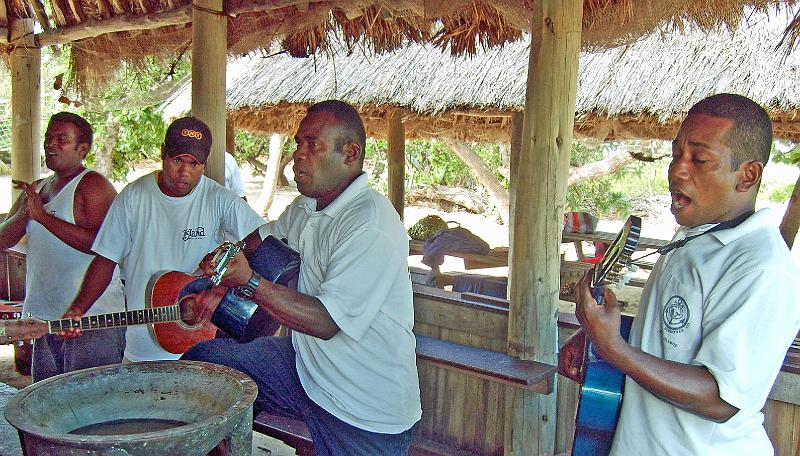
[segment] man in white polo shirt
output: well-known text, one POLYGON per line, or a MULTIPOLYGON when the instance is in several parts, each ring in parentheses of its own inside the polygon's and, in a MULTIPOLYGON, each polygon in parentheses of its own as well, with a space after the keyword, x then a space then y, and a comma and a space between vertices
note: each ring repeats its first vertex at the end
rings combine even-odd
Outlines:
MULTIPOLYGON (((406 455, 411 442, 413 425, 421 418, 420 394, 417 374, 413 328, 413 294, 407 267, 408 243, 403 223, 387 198, 370 188, 363 170, 365 130, 357 110, 340 101, 325 101, 310 107, 295 136, 294 173, 300 194, 278 219, 267 223, 247 237, 245 253, 249 258, 267 235, 288 239, 289 245, 299 251, 302 259, 297 291, 264 280, 250 268, 242 254, 233 259, 221 284, 238 289, 292 330, 291 337, 261 337, 242 345, 229 338, 202 342, 188 350, 183 358, 206 361, 232 366, 254 378, 260 391, 255 403, 256 413, 263 411, 304 420, 309 427, 318 455, 406 455)), ((204 260, 204 270, 211 271, 204 260)))
POLYGON ((634 321, 629 343, 619 336, 620 312, 612 293, 606 292, 607 306, 598 306, 590 294, 588 275, 578 286, 576 315, 602 357, 627 374, 621 413, 610 453, 616 455, 773 455, 773 449, 763 426, 762 410, 788 348, 800 328, 800 273, 767 209, 754 212, 762 171, 768 161, 772 142, 771 120, 765 110, 752 101, 739 95, 719 94, 704 99, 691 108, 674 141, 668 177, 672 201, 671 210, 681 227, 673 241, 692 237, 688 242, 660 256, 643 291, 639 313, 634 321))

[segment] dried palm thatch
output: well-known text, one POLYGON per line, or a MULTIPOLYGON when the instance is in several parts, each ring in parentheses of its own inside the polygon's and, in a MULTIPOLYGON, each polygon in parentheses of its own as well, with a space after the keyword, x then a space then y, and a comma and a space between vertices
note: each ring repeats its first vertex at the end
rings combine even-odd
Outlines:
MULTIPOLYGON (((292 56, 305 56, 327 48, 327 38, 333 30, 340 30, 346 44, 363 43, 376 52, 390 51, 407 42, 429 42, 456 55, 475 54, 481 50, 514 42, 532 27, 533 0, 225 0, 224 11, 215 12, 228 18, 228 51, 234 55, 269 46, 277 38, 292 56)), ((175 56, 191 42, 192 0, 5 0, 5 11, 0 7, 0 27, 8 26, 9 18, 35 17, 45 30, 36 37, 44 44, 72 42, 76 50, 73 54, 74 68, 81 88, 99 87, 122 60, 135 63, 147 55, 175 56)), ((736 26, 745 5, 765 6, 794 0, 584 0, 583 31, 582 39, 585 49, 602 49, 627 43, 661 26, 681 28, 689 24, 708 30, 724 24, 736 26)))
MULTIPOLYGON (((340 38, 327 37, 331 51, 312 58, 298 59, 285 54, 243 57, 230 64, 226 107, 238 126, 252 131, 293 133, 308 104, 333 97, 359 106, 371 135, 384 138, 389 111, 402 108, 407 137, 442 137, 485 142, 508 142, 511 113, 524 110, 528 44, 525 40, 467 57, 454 57, 432 45, 412 44, 382 55, 363 48, 351 52, 340 38)), ((575 127, 578 134, 603 139, 644 138, 671 138, 690 105, 712 93, 731 92, 747 95, 767 107, 772 116, 777 137, 800 141, 800 123, 796 119, 800 102, 796 87, 800 86, 800 51, 786 55, 775 47, 792 12, 784 9, 770 12, 748 11, 738 29, 709 33, 698 27, 688 27, 683 33, 661 29, 633 44, 598 52, 585 52, 581 54, 575 127)), ((188 86, 168 106, 165 113, 172 116, 190 109, 188 86)))

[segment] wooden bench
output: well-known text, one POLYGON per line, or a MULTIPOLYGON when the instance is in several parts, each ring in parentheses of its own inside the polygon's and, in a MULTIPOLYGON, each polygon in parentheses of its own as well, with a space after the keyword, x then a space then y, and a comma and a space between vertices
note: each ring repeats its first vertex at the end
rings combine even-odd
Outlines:
MULTIPOLYGON (((424 336, 417 336, 417 358, 420 362, 431 363, 437 366, 544 394, 552 394, 554 386, 556 367, 542 363, 516 359, 506 354, 424 336)), ((254 420, 253 430, 281 441, 295 449, 298 455, 314 455, 314 446, 308 428, 302 421, 261 412, 254 420)), ((476 453, 448 446, 441 443, 418 436, 413 441, 409 454, 416 456, 475 455, 476 453)))
MULTIPOLYGON (((462 258, 466 269, 491 268, 508 266, 508 247, 497 247, 490 250, 488 254, 484 255, 473 253, 462 253, 460 252, 446 253, 450 256, 456 256, 462 258)), ((425 242, 411 239, 409 242, 409 255, 422 255, 425 242)))
MULTIPOLYGON (((254 431, 274 438, 295 449, 296 454, 302 456, 312 456, 316 454, 313 442, 308 428, 303 421, 270 414, 263 412, 254 418, 253 427, 254 431)), ((477 453, 453 448, 416 435, 409 451, 411 456, 478 456, 477 453)))

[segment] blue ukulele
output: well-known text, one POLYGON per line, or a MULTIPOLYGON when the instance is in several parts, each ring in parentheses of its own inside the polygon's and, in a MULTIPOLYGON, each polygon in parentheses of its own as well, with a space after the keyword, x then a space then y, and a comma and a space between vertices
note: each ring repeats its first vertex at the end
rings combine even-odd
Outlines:
MULTIPOLYGON (((565 375, 582 384, 576 417, 575 431, 572 452, 572 456, 601 456, 609 454, 620 409, 625 379, 625 375, 609 363, 599 357, 590 341, 581 328, 564 345, 583 345, 583 357, 569 364, 578 368, 577 375, 565 375)), ((631 215, 614 241, 605 252, 603 260, 595 266, 592 278, 592 295, 599 304, 603 304, 604 284, 618 282, 623 270, 628 264, 631 255, 636 249, 641 229, 641 218, 631 215)), ((633 317, 623 316, 620 331, 623 338, 628 341, 633 317)), ((562 348, 562 354, 567 351, 562 348)))

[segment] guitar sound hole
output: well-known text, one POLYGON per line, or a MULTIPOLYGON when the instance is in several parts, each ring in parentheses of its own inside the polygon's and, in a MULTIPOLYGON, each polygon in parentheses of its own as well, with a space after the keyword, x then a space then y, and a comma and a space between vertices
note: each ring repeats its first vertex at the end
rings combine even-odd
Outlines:
POLYGON ((200 305, 195 298, 197 295, 192 294, 182 297, 178 304, 180 310, 181 320, 186 326, 193 327, 202 324, 204 320, 204 315, 200 305))

